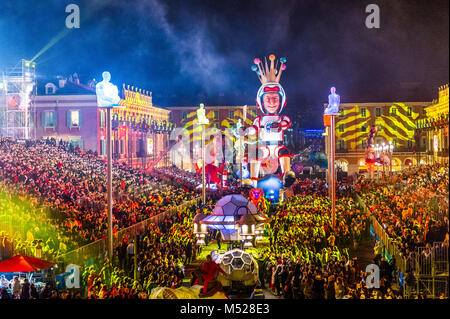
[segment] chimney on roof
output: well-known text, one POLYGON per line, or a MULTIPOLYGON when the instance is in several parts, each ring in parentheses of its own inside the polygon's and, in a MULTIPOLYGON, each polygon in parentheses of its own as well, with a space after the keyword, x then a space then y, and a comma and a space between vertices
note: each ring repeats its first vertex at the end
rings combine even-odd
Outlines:
POLYGON ((61 76, 57 76, 58 81, 58 85, 60 89, 64 88, 66 83, 67 83, 67 78, 61 76))
POLYGON ((76 84, 80 84, 80 79, 79 81, 78 74, 76 73, 73 74, 74 83, 76 84))

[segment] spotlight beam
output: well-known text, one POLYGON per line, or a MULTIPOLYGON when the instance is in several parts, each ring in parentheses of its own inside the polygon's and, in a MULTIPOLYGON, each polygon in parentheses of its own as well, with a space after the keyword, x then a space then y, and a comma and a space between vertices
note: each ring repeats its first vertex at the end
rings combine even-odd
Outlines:
POLYGON ((68 34, 71 30, 72 29, 65 28, 62 30, 45 45, 31 60, 31 62, 33 62, 40 56, 57 43, 68 34))

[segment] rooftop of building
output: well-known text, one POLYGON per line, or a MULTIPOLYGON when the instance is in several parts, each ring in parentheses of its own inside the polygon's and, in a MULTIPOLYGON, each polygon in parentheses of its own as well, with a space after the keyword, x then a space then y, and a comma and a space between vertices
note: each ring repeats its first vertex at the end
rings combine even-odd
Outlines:
POLYGON ((94 80, 88 80, 84 82, 80 79, 76 73, 69 76, 55 76, 37 80, 37 95, 95 95, 95 84, 96 84, 94 80))

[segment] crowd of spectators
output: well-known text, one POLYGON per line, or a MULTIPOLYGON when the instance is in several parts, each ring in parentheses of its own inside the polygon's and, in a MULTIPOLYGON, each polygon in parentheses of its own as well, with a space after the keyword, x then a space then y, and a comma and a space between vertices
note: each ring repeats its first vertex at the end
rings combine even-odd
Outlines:
POLYGON ((343 198, 337 201, 336 208, 336 226, 333 232, 329 198, 313 195, 301 196, 297 195, 288 199, 278 206, 269 226, 268 231, 270 245, 262 250, 256 257, 260 268, 259 279, 263 286, 269 286, 275 295, 293 299, 389 299, 398 298, 399 294, 391 288, 392 278, 389 271, 384 272, 381 280, 379 289, 370 289, 365 285, 364 280, 369 275, 359 268, 357 258, 350 255, 350 250, 354 251, 368 228, 368 219, 351 197, 343 198))
POLYGON ((195 239, 192 229, 192 218, 198 211, 195 205, 181 209, 177 214, 167 217, 160 225, 150 224, 143 233, 133 238, 125 238, 116 250, 119 263, 115 268, 107 260, 100 271, 96 270, 94 266, 86 267, 83 273, 83 282, 87 289, 87 298, 94 299, 147 299, 154 287, 168 287, 174 289, 180 287, 185 276, 185 266, 194 258, 197 252, 194 246, 195 239))
MULTIPOLYGON (((14 198, 18 204, 9 206, 8 211, 2 211, 6 218, 0 219, 1 222, 20 230, 13 234, 3 234, 23 246, 30 246, 36 250, 36 240, 43 240, 39 245, 49 246, 48 251, 53 255, 61 254, 105 236, 107 232, 107 217, 105 213, 106 197, 106 166, 104 161, 91 152, 84 152, 65 143, 58 144, 48 140, 29 141, 22 143, 3 138, 0 141, 0 186, 3 196, 7 200, 14 198)), ((114 192, 113 219, 114 231, 124 228, 176 206, 197 196, 186 188, 179 185, 174 181, 168 183, 157 174, 148 174, 122 166, 117 165, 113 170, 113 186, 114 192)))
POLYGON ((401 256, 410 260, 414 259, 418 247, 426 247, 425 254, 432 247, 434 242, 442 242, 444 246, 448 247, 449 237, 448 203, 449 189, 449 172, 447 167, 437 165, 422 165, 402 172, 395 176, 391 184, 371 186, 370 184, 366 185, 366 191, 360 195, 367 205, 371 214, 376 218, 399 249, 401 256))
MULTIPOLYGON (((353 196, 357 190, 369 209, 369 213, 376 217, 391 237, 395 238, 404 257, 411 257, 416 248, 442 240, 448 247, 448 169, 435 165, 419 167, 397 175, 390 186, 371 184, 363 181, 358 184, 342 181, 337 182, 336 224, 333 228, 327 184, 320 180, 301 180, 293 186, 293 195, 269 212, 270 222, 265 229, 270 242, 254 255, 259 265, 259 279, 262 286, 268 286, 276 295, 294 299, 393 299, 402 297, 392 286, 392 267, 382 267, 380 289, 369 289, 364 282, 368 277, 352 254, 368 231, 369 221, 365 211, 354 201, 353 196)), ((0 239, 12 236, 34 247, 50 253, 59 254, 102 237, 106 235, 105 192, 105 163, 95 155, 66 145, 45 141, 39 141, 23 144, 0 138, 0 202, 0 221, 5 223, 6 216, 25 221, 17 233, 0 233, 0 239)), ((200 209, 189 205, 166 217, 161 224, 148 224, 142 233, 134 237, 125 237, 115 251, 118 263, 106 260, 94 266, 84 267, 82 278, 88 299, 147 299, 154 287, 179 288, 185 276, 185 267, 196 256, 195 237, 192 231, 192 218, 200 209)), ((124 167, 117 166, 114 170, 115 202, 113 210, 115 232, 191 199, 199 194, 198 187, 199 177, 193 173, 184 172, 174 167, 155 168, 151 175, 124 167)), ((79 294, 45 287, 41 289, 25 281, 18 286, 15 280, 2 285, 2 298, 60 298, 67 299, 80 298, 79 294)), ((241 192, 248 196, 246 191, 236 188, 217 190, 209 196, 210 206, 226 194, 241 192)), ((382 260, 374 260, 381 266, 382 260)))

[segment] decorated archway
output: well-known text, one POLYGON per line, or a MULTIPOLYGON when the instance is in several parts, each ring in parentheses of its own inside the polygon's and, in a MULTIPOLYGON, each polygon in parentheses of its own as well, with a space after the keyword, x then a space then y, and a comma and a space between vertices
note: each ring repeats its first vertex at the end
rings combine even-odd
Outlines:
POLYGON ((402 170, 402 164, 401 160, 397 158, 393 158, 392 161, 392 170, 393 172, 397 172, 402 170))
POLYGON ((410 167, 416 165, 416 160, 413 158, 407 158, 406 160, 405 158, 404 164, 405 168, 410 167))
POLYGON ((336 167, 344 172, 348 172, 348 161, 344 159, 340 159, 336 161, 336 167))
POLYGON ((360 160, 359 158, 358 165, 358 169, 359 173, 363 173, 368 171, 369 167, 366 164, 366 163, 365 159, 361 158, 360 160))

